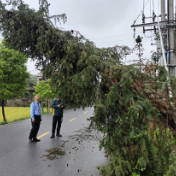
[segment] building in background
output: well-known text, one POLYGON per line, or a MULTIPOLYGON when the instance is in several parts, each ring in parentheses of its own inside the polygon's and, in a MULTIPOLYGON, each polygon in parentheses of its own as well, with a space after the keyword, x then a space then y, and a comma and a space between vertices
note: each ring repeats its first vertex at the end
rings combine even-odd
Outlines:
POLYGON ((40 82, 40 81, 44 80, 43 73, 38 73, 37 76, 37 84, 41 83, 40 82))
POLYGON ((41 83, 39 82, 41 81, 45 81, 46 83, 48 79, 45 77, 44 77, 43 73, 38 73, 37 76, 37 84, 41 83))

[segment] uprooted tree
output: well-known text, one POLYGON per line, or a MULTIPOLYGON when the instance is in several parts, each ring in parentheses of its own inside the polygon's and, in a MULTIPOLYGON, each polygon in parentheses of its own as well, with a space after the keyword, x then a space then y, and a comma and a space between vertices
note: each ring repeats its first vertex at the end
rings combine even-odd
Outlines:
MULTIPOLYGON (((120 64, 120 59, 130 52, 129 48, 124 46, 122 47, 118 46, 111 48, 106 48, 100 49, 95 47, 94 43, 84 38, 79 32, 73 31, 63 31, 56 28, 52 23, 48 11, 49 3, 45 0, 41 0, 39 10, 37 11, 31 9, 20 0, 10 0, 9 4, 14 4, 18 9, 6 10, 7 4, 3 4, 0 0, 0 29, 5 39, 11 48, 19 50, 37 62, 37 67, 41 68, 46 76, 51 78, 51 82, 55 88, 61 92, 63 97, 68 103, 76 108, 90 106, 95 106, 95 113, 91 120, 91 125, 95 127, 106 135, 101 142, 100 147, 105 147, 107 155, 110 160, 109 164, 101 168, 101 174, 111 176, 126 176, 138 174, 145 176, 158 176, 165 175, 172 176, 176 174, 176 156, 175 149, 176 127, 176 103, 175 99, 176 95, 176 89, 175 78, 170 78, 165 69, 154 64, 148 64, 138 67, 132 65, 128 66, 120 64)), ((66 21, 66 15, 61 15, 51 16, 56 19, 66 21)))

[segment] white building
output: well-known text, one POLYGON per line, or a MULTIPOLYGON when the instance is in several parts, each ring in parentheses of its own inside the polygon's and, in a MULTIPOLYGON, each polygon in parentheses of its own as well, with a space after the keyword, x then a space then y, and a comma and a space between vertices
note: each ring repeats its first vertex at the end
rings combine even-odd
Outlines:
POLYGON ((37 73, 37 84, 41 83, 39 82, 43 80, 44 80, 43 75, 43 73, 37 73))

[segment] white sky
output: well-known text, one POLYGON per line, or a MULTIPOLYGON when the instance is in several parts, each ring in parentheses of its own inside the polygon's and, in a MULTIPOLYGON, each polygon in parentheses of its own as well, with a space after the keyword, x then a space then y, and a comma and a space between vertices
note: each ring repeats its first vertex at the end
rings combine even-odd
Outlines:
MULTIPOLYGON (((59 28, 63 28, 66 30, 77 30, 87 38, 95 43, 97 47, 111 47, 117 45, 126 45, 132 48, 134 47, 133 30, 131 26, 139 14, 143 9, 143 0, 48 0, 51 5, 50 8, 50 15, 66 13, 68 20, 66 24, 58 25, 59 28)), ((151 43, 156 43, 150 38, 146 38, 143 34, 142 28, 136 28, 136 36, 139 35, 143 36, 143 45, 145 49, 144 53, 144 57, 149 59, 151 54, 150 53, 151 51, 156 49, 156 46, 151 46, 151 43)), ((144 0, 145 2, 149 1, 145 9, 145 15, 150 17, 150 8, 152 12, 154 8, 156 15, 160 14, 159 8, 159 4, 160 0, 153 0, 155 3, 150 6, 150 0, 144 0)), ((24 0, 25 3, 29 4, 29 6, 37 10, 39 6, 39 0, 24 0)), ((28 69, 30 73, 35 74, 40 71, 35 71, 35 63, 28 60, 28 69)), ((137 55, 133 54, 129 56, 128 55, 127 60, 137 59, 137 55)), ((146 32, 146 36, 151 36, 154 35, 150 32, 146 32)), ((140 24, 142 21, 140 16, 136 24, 140 24)), ((150 20, 147 21, 150 22, 150 20)))

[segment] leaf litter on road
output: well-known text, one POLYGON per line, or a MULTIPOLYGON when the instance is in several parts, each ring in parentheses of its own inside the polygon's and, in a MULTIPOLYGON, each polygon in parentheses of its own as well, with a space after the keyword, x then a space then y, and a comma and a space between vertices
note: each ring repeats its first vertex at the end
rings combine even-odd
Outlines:
MULTIPOLYGON (((76 134, 70 135, 67 140, 63 140, 59 142, 61 143, 56 147, 48 150, 45 150, 49 153, 46 155, 42 155, 45 156, 47 159, 52 160, 59 159, 63 158, 60 156, 58 159, 58 155, 65 155, 65 151, 62 150, 67 150, 67 154, 76 156, 80 154, 79 153, 83 152, 89 149, 90 149, 89 152, 94 153, 95 146, 94 145, 89 148, 89 145, 87 146, 91 141, 93 145, 95 143, 93 142, 98 142, 101 140, 102 136, 92 129, 85 129, 85 128, 79 130, 79 134, 77 133, 78 131, 75 131, 76 134), (86 146, 88 147, 85 147, 86 146)), ((67 168, 74 167, 71 165, 75 165, 71 162, 69 163, 65 163, 65 165, 67 168)), ((80 168, 80 164, 77 168, 77 173, 78 173, 84 170, 82 166, 82 168, 80 168)), ((73 162, 75 162, 75 158, 73 158, 73 162)), ((78 160, 77 158, 76 160, 78 160)), ((90 173, 90 170, 89 171, 90 173)))
POLYGON ((50 160, 52 160, 56 159, 58 155, 65 155, 65 151, 63 151, 59 148, 51 148, 53 149, 45 150, 49 153, 46 155, 42 155, 45 157, 50 160))

